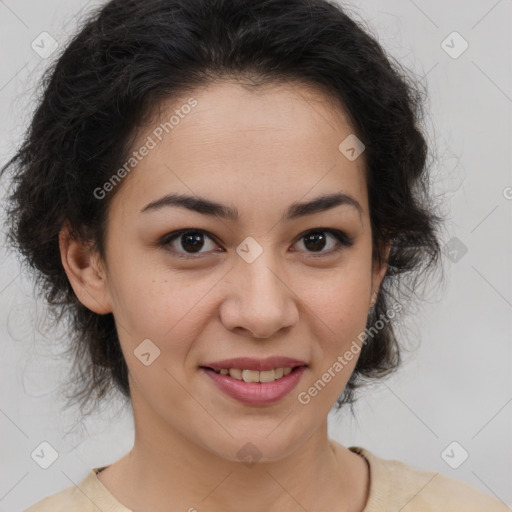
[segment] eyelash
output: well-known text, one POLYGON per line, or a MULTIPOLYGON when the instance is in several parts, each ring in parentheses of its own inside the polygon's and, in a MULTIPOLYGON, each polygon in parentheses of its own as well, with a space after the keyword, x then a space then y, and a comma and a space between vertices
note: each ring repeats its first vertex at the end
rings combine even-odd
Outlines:
MULTIPOLYGON (((329 256, 352 246, 355 240, 339 230, 327 228, 314 228, 316 229, 311 229, 301 234, 295 243, 296 243, 310 234, 315 233, 329 233, 338 241, 339 245, 338 247, 327 252, 315 253, 311 253, 311 257, 316 258, 329 256)), ((214 242, 217 243, 214 237, 204 230, 198 229, 185 229, 166 234, 159 242, 159 246, 168 247, 174 240, 179 239, 180 236, 191 233, 195 233, 204 234, 214 242)), ((168 249, 180 259, 199 259, 198 255, 207 253, 180 253, 173 249, 168 249)))

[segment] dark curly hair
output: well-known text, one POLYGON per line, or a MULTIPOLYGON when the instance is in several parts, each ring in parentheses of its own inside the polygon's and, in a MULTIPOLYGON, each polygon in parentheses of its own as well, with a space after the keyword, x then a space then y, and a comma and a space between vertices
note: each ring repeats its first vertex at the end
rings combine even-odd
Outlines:
MULTIPOLYGON (((127 367, 121 350, 112 313, 97 315, 79 302, 64 271, 59 250, 59 231, 68 222, 73 236, 90 242, 104 259, 104 236, 109 202, 122 185, 116 186, 106 199, 98 200, 93 192, 108 180, 126 160, 139 129, 157 106, 222 77, 250 80, 251 87, 282 81, 315 86, 344 107, 354 131, 366 147, 364 154, 373 244, 373 258, 383 261, 382 243, 391 243, 389 266, 373 309, 369 312, 367 329, 386 314, 394 300, 406 305, 416 293, 415 285, 436 267, 441 255, 437 229, 442 219, 436 212, 429 183, 427 142, 418 124, 423 118, 424 93, 410 73, 386 53, 368 29, 345 13, 346 9, 329 0, 113 0, 92 12, 43 76, 40 100, 20 149, 0 171, 12 170, 12 190, 8 199, 9 241, 23 256, 48 304, 56 323, 65 318, 74 365, 68 387, 68 404, 79 402, 82 414, 86 404, 98 405, 116 387, 130 403, 127 367)), ((355 390, 372 379, 380 378, 394 371, 403 360, 394 321, 387 322, 364 343, 357 365, 336 405, 355 403, 355 390)))

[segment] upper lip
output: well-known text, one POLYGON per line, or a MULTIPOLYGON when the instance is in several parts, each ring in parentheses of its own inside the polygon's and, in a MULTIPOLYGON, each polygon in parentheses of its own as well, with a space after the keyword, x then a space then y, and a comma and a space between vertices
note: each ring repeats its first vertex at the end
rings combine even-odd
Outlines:
POLYGON ((258 371, 263 371, 278 368, 283 368, 301 366, 307 366, 307 364, 303 361, 287 357, 278 356, 275 356, 261 359, 247 357, 243 357, 228 359, 206 363, 200 366, 211 368, 217 370, 234 368, 241 369, 246 369, 258 371))

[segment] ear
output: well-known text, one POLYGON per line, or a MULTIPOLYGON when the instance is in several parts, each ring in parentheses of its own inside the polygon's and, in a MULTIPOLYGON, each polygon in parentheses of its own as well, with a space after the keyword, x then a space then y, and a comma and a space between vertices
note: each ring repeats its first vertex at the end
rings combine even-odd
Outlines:
POLYGON ((111 301, 107 284, 106 275, 100 257, 91 247, 91 243, 73 238, 70 233, 69 224, 65 223, 59 234, 59 245, 62 263, 71 285, 77 297, 82 304, 92 311, 99 314, 104 314, 112 312, 111 301))
POLYGON ((381 251, 382 257, 382 261, 379 262, 377 257, 373 263, 372 282, 372 291, 370 301, 370 305, 373 307, 377 299, 381 284, 388 269, 389 265, 388 261, 391 248, 391 240, 390 242, 385 243, 381 251))

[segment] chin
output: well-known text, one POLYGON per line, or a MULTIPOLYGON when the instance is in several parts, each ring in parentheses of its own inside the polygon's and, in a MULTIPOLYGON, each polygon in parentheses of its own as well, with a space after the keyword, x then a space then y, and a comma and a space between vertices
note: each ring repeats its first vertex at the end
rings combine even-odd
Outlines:
POLYGON ((291 437, 285 429, 278 434, 274 427, 266 429, 264 433, 256 432, 252 435, 245 431, 243 434, 237 435, 230 431, 233 436, 220 442, 214 446, 211 443, 211 439, 209 439, 205 448, 215 455, 231 462, 242 462, 249 467, 258 462, 274 462, 284 459, 296 450, 298 446, 302 443, 303 439, 291 437))

